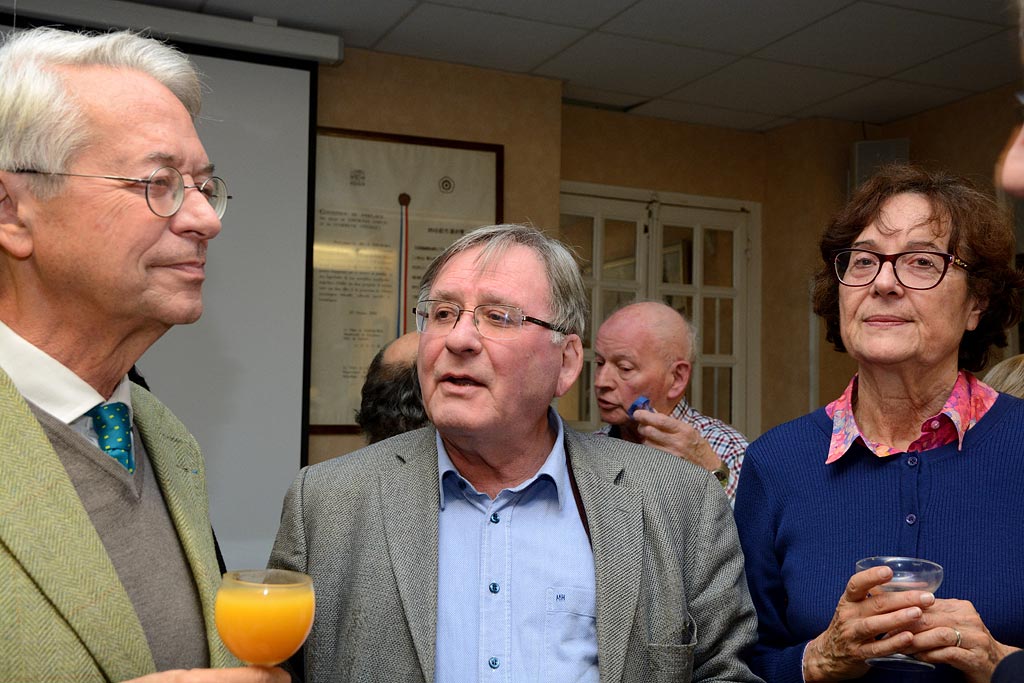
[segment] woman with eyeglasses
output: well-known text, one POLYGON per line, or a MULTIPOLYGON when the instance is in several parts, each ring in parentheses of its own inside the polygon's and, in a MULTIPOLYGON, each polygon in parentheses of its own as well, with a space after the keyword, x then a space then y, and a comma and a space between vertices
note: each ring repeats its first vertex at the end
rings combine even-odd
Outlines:
POLYGON ((825 321, 828 340, 855 360, 858 369, 843 394, 823 408, 767 432, 748 448, 734 510, 746 561, 747 580, 759 617, 759 641, 750 656, 753 671, 769 682, 851 681, 987 682, 997 661, 1024 644, 1024 401, 996 392, 972 375, 985 367, 992 345, 1006 346, 1005 330, 1020 318, 1022 275, 1013 269, 1014 237, 1003 210, 963 179, 904 165, 887 167, 863 185, 832 221, 820 241, 821 267, 815 277, 814 308, 825 321), (944 580, 934 593, 919 589, 891 592, 884 585, 897 578, 888 566, 856 572, 855 562, 870 556, 903 556, 930 560, 944 567, 944 580), (885 661, 900 653, 918 661, 885 661))

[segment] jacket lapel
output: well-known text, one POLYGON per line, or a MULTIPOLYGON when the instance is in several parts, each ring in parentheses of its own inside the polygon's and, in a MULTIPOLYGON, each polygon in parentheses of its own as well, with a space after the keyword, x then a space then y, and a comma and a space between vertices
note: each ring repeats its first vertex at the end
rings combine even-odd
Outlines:
POLYGON ((624 470, 620 466, 602 462, 593 456, 574 433, 566 429, 566 447, 587 516, 594 555, 597 598, 597 624, 600 677, 602 681, 622 681, 627 647, 634 622, 641 581, 644 537, 643 495, 616 484, 624 470))
POLYGON ((180 421, 151 394, 132 384, 132 399, 135 424, 139 431, 197 587, 203 611, 212 667, 236 666, 240 663, 226 650, 215 628, 214 613, 214 601, 221 578, 216 559, 209 516, 204 464, 198 444, 180 421))
POLYGON ((155 666, 143 630, 132 605, 67 473, 35 417, 6 374, 0 371, 0 443, 5 444, 5 452, 0 457, 0 542, 19 563, 79 637, 108 679, 121 680, 154 670, 155 666))
POLYGON ((380 479, 382 512, 388 549, 400 596, 425 681, 433 681, 436 643, 439 491, 435 429, 427 429, 418 445, 408 453, 395 453, 393 463, 381 469, 380 479))

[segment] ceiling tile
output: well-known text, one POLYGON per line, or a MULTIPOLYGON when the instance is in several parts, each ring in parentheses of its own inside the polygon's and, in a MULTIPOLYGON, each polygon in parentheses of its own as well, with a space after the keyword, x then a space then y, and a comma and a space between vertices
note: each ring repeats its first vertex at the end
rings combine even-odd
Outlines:
POLYGON ((192 11, 196 12, 201 11, 204 3, 203 0, 148 0, 145 4, 153 6, 184 11, 192 11))
POLYGON ((862 2, 858 2, 758 52, 755 56, 793 63, 877 76, 887 76, 907 69, 951 50, 969 44, 998 31, 994 25, 862 2))
POLYGON ((877 124, 887 123, 945 104, 961 99, 971 93, 960 90, 955 90, 888 80, 881 80, 795 113, 801 117, 816 116, 877 124))
POLYGON ((713 2, 682 2, 678 0, 643 0, 602 26, 601 31, 688 46, 719 50, 736 54, 745 54, 762 47, 835 11, 848 4, 850 0, 774 0, 753 2, 749 0, 717 0, 713 2))
POLYGON ((440 0, 437 4, 450 5, 544 22, 583 28, 595 28, 634 3, 637 0, 517 0, 513 3, 506 0, 440 0))
POLYGON ((736 58, 724 54, 594 32, 536 69, 534 73, 560 78, 582 86, 652 97, 661 95, 727 64, 736 58), (672 68, 664 68, 671 63, 672 68))
POLYGON ((778 118, 771 115, 725 109, 698 104, 686 103, 660 99, 656 99, 635 108, 629 113, 690 123, 709 125, 746 130, 752 130, 778 118))
POLYGON ((585 105, 589 103, 606 107, 625 110, 642 102, 647 98, 638 96, 579 86, 571 83, 564 84, 562 96, 564 100, 570 100, 576 103, 585 105))
POLYGON ((389 52, 490 68, 521 72, 528 71, 564 48, 584 34, 582 30, 458 8, 426 4, 419 6, 374 47, 389 52))
POLYGON ((788 117, 781 117, 770 120, 772 121, 756 127, 754 130, 762 132, 771 130, 795 123, 799 121, 799 119, 788 117))
POLYGON ((807 115, 874 121, 892 120, 1020 79, 1015 0, 287 0, 133 0, 142 4, 248 20, 255 16, 271 17, 283 26, 341 35, 347 45, 491 68, 532 73, 563 79, 565 99, 613 109, 651 112, 667 118, 734 127, 767 130, 807 115))
POLYGON ((667 95, 667 99, 707 104, 734 109, 749 109, 765 113, 781 115, 790 113, 871 82, 869 77, 749 58, 745 58, 667 95))
POLYGON ((1021 73, 1019 38, 1016 29, 1006 29, 998 34, 905 71, 894 75, 895 79, 940 86, 982 92, 1019 80, 1021 73))
POLYGON ((250 20, 253 15, 278 19, 278 23, 283 26, 339 35, 343 38, 346 47, 371 47, 416 4, 415 0, 352 0, 344 2, 325 2, 314 0, 291 0, 284 2, 277 0, 208 0, 204 7, 204 13, 250 20))
POLYGON ((886 4, 956 17, 999 24, 1009 27, 1017 26, 1017 12, 1015 0, 879 0, 882 4, 886 4))

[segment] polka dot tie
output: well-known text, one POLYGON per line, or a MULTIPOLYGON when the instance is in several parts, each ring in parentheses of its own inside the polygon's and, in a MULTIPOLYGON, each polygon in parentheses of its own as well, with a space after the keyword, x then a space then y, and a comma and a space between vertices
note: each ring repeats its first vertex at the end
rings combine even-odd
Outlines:
POLYGON ((120 463, 130 474, 135 472, 135 464, 132 452, 132 427, 129 411, 126 404, 119 402, 97 405, 86 413, 92 420, 100 448, 120 463))

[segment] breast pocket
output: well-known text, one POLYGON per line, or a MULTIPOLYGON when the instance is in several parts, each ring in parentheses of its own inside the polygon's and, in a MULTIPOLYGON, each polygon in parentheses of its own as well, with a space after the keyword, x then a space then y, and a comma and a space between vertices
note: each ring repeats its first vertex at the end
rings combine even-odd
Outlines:
POLYGON ((692 673, 694 652, 696 644, 696 624, 691 617, 687 615, 684 631, 684 638, 687 642, 680 644, 648 644, 648 666, 652 680, 658 683, 674 681, 686 681, 690 680, 692 673))
POLYGON ((543 682, 558 683, 578 682, 583 683, 598 683, 598 657, 596 627, 596 597, 594 591, 576 587, 549 587, 546 591, 546 603, 544 629, 544 661, 541 668, 539 680, 543 682))

